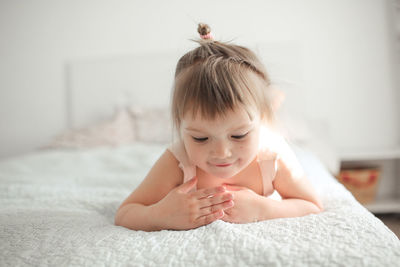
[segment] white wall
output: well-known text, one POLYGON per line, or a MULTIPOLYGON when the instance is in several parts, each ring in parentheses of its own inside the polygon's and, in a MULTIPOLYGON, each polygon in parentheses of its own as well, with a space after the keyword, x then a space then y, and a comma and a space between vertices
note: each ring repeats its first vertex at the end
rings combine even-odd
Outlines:
POLYGON ((73 0, 69 1, 39 0, 35 1, 21 0, 1 0, 0 8, 0 157, 24 153, 48 142, 52 136, 64 130, 67 124, 66 105, 65 65, 68 61, 114 55, 124 55, 189 48, 194 45, 187 39, 196 38, 196 23, 204 21, 212 25, 217 40, 235 39, 236 44, 251 45, 258 43, 280 41, 295 41, 303 46, 304 81, 308 92, 304 105, 307 113, 311 118, 327 118, 330 124, 333 140, 337 148, 387 147, 399 145, 399 113, 396 107, 400 100, 394 81, 395 75, 391 34, 387 12, 387 0, 361 0, 245 1, 125 1, 73 0))

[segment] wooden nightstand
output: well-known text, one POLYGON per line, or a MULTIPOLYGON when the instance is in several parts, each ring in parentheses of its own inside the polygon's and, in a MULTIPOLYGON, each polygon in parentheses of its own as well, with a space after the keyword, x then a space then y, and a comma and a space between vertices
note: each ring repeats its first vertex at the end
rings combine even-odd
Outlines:
POLYGON ((375 201, 364 205, 368 210, 375 214, 388 213, 400 213, 400 147, 384 149, 356 150, 343 151, 340 153, 341 167, 364 166, 366 167, 371 166, 378 166, 381 170, 381 174, 377 187, 378 185, 375 201))

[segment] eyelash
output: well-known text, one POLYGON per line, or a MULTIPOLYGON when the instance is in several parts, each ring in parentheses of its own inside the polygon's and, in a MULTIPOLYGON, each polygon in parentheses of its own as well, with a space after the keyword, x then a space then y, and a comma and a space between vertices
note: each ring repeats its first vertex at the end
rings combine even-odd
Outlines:
POLYGON ((237 139, 242 139, 247 136, 249 132, 246 133, 242 135, 237 135, 231 136, 232 138, 237 139))
MULTIPOLYGON (((242 139, 247 136, 249 132, 246 133, 242 135, 232 135, 231 137, 234 139, 238 140, 242 139)), ((192 135, 193 140, 197 142, 202 143, 208 140, 208 137, 201 138, 193 137, 192 135)))
POLYGON ((201 138, 191 137, 195 140, 194 141, 201 143, 206 141, 209 139, 207 137, 203 138, 201 138))

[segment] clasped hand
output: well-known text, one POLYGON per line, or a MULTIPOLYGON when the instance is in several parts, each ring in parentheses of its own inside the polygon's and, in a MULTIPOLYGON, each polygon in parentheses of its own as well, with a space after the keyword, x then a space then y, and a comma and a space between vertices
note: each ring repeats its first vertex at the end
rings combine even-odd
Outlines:
POLYGON ((197 178, 195 177, 170 191, 161 201, 157 203, 157 212, 159 212, 161 221, 159 223, 163 228, 170 229, 183 230, 196 228, 210 223, 216 220, 220 219, 227 222, 236 223, 244 223, 253 222, 258 219, 258 212, 256 200, 259 196, 253 191, 244 187, 229 185, 220 186, 212 188, 201 189, 194 192, 189 192, 194 188, 197 183, 197 178))
POLYGON ((157 212, 159 215, 160 221, 157 223, 164 229, 170 229, 183 230, 196 228, 210 223, 225 216, 224 210, 234 206, 232 193, 228 192, 224 186, 220 186, 212 188, 201 189, 194 192, 189 192, 194 188, 197 183, 197 178, 195 177, 190 180, 177 187, 172 190, 161 200, 156 204, 157 212))
POLYGON ((224 186, 228 191, 233 194, 234 204, 232 207, 224 210, 225 215, 220 219, 227 222, 236 223, 244 223, 255 222, 259 220, 260 210, 260 201, 259 201, 262 197, 249 188, 240 186, 226 184, 224 186))

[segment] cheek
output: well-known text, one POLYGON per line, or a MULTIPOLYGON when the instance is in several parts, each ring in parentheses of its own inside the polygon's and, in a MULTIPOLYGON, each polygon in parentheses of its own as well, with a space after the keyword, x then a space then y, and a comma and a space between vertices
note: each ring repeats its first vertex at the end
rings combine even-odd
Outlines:
POLYGON ((240 145, 238 149, 238 152, 244 156, 248 157, 252 157, 258 153, 258 141, 255 139, 250 139, 240 145))
POLYGON ((205 151, 203 147, 197 145, 192 142, 185 142, 185 148, 188 156, 193 162, 197 162, 201 160, 204 156, 206 151, 205 151))
POLYGON ((249 155, 254 154, 257 150, 254 145, 253 143, 249 143, 247 144, 242 146, 240 150, 241 150, 240 152, 244 155, 249 155))

